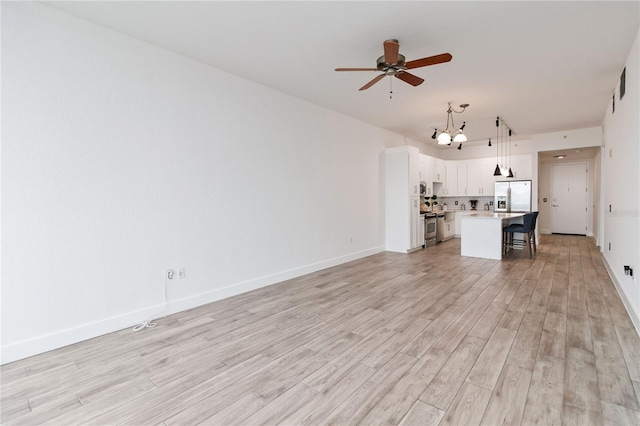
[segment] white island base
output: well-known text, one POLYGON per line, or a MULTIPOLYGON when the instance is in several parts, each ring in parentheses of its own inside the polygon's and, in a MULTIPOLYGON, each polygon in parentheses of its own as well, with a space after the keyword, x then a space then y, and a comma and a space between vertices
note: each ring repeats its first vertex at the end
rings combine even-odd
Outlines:
POLYGON ((461 255, 465 256, 491 259, 502 260, 502 248, 503 227, 513 222, 520 222, 525 213, 475 213, 461 218, 461 255))

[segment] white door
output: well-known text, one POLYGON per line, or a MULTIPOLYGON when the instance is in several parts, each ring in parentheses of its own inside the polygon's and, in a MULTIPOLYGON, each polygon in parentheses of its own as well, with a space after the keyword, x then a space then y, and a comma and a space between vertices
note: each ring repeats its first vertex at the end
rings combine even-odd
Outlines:
POLYGON ((586 235, 587 229, 587 163, 576 163, 574 164, 563 164, 553 165, 551 171, 551 211, 550 220, 552 233, 561 233, 586 235))

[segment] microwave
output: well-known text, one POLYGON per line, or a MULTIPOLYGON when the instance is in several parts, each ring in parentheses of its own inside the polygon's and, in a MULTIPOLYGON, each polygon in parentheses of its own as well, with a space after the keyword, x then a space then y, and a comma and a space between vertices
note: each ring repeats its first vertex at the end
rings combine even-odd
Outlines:
POLYGON ((426 183, 424 182, 420 182, 420 195, 426 195, 426 183))

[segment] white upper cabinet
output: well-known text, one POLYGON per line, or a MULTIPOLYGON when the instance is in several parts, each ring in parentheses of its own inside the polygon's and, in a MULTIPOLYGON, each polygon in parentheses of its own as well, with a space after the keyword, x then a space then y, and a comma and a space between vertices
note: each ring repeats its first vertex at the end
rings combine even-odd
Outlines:
POLYGON ((435 158, 422 154, 420 154, 420 181, 426 183, 426 191, 425 196, 429 197, 433 195, 433 185, 435 170, 435 158))
POLYGON ((447 162, 445 165, 445 178, 439 195, 444 196, 458 196, 458 162, 447 162))
POLYGON ((445 161, 440 159, 434 159, 434 170, 433 181, 435 182, 444 183, 446 178, 445 176, 445 172, 446 168, 445 165, 445 161))
POLYGON ((419 154, 415 152, 410 152, 409 155, 408 174, 409 172, 409 196, 420 196, 420 167, 419 154))
MULTIPOLYGON (((493 196, 495 184, 496 180, 507 180, 502 176, 492 176, 495 170, 496 162, 494 158, 477 159, 460 161, 453 161, 447 162, 446 182, 443 187, 439 195, 446 196, 493 196), (454 178, 454 170, 458 172, 454 178)), ((511 179, 526 180, 532 179, 532 175, 531 154, 512 156, 511 161, 511 167, 515 177, 511 179)))
POLYGON ((469 195, 468 192, 468 174, 466 161, 457 165, 457 196, 465 196, 469 195))
POLYGON ((467 160, 467 168, 468 196, 494 196, 494 188, 495 178, 493 175, 495 169, 495 165, 493 163, 494 159, 479 159, 475 160, 467 160))
POLYGON ((514 179, 523 180, 527 180, 532 179, 532 157, 529 153, 525 155, 512 156, 512 171, 514 175, 514 179))

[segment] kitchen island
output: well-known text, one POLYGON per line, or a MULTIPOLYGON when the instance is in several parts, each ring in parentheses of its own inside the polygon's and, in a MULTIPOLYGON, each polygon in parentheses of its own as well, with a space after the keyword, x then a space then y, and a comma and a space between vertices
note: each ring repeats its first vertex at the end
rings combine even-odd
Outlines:
POLYGON ((461 217, 461 255, 466 256, 502 260, 502 249, 503 227, 513 223, 522 223, 522 219, 525 213, 502 213, 480 212, 461 217))

